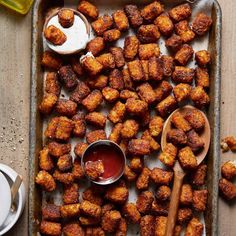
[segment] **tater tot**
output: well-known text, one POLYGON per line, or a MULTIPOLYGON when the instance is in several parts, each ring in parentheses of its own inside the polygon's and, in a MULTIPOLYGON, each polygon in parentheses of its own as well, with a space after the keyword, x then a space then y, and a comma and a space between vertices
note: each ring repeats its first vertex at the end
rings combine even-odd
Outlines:
POLYGON ((60 172, 59 170, 55 170, 53 174, 53 178, 57 181, 64 184, 72 184, 74 180, 74 177, 72 173, 68 172, 60 172))
POLYGON ((195 59, 198 65, 202 67, 204 67, 208 65, 210 63, 211 59, 210 53, 206 50, 202 50, 195 53, 195 59))
POLYGON ((197 186, 201 186, 205 184, 205 182, 207 174, 207 165, 205 164, 200 164, 196 170, 192 173, 191 174, 191 181, 193 185, 197 186))
POLYGON ((57 95, 55 96, 59 97, 61 91, 61 87, 58 80, 58 76, 57 73, 53 72, 48 72, 46 76, 45 85, 45 90, 47 93, 57 95))
POLYGON ((86 98, 82 100, 82 105, 90 112, 91 112, 97 109, 101 104, 103 100, 102 95, 102 93, 98 90, 93 90, 86 98))
POLYGON ((141 139, 149 141, 151 151, 158 151, 160 149, 160 145, 159 144, 151 135, 149 131, 150 130, 145 130, 147 131, 144 131, 141 137, 141 139))
POLYGON ((134 81, 138 81, 143 80, 144 74, 141 63, 140 64, 140 60, 136 59, 138 60, 131 61, 127 63, 130 75, 133 80, 134 81))
POLYGON ((74 102, 70 100, 63 99, 59 99, 57 102, 57 103, 55 107, 55 111, 62 116, 72 117, 73 116, 77 113, 77 104, 74 102))
POLYGON ((144 190, 148 189, 149 185, 149 181, 151 172, 150 169, 149 169, 146 167, 145 166, 142 170, 142 171, 139 176, 136 182, 136 186, 138 190, 144 190))
POLYGON ((125 89, 126 90, 122 90, 120 93, 120 99, 125 100, 130 99, 128 98, 133 98, 138 99, 139 97, 137 93, 136 92, 125 89))
POLYGON ((76 222, 72 222, 70 223, 66 223, 63 228, 63 234, 66 236, 72 236, 79 235, 83 236, 84 234, 84 229, 79 225, 80 224, 76 222))
POLYGON ((199 67, 195 69, 196 79, 195 77, 196 85, 199 86, 200 86, 206 89, 209 88, 210 84, 210 80, 208 72, 209 71, 205 68, 201 68, 199 67))
POLYGON ((144 76, 143 80, 146 81, 150 80, 149 79, 149 61, 147 60, 140 60, 142 67, 144 75, 144 76))
POLYGON ((136 173, 131 170, 129 166, 126 165, 124 171, 124 175, 123 175, 125 179, 129 182, 131 182, 135 180, 137 176, 136 173))
POLYGON ((178 85, 174 87, 173 92, 175 97, 178 102, 181 102, 190 98, 190 96, 192 88, 189 84, 180 83, 179 85, 178 83, 178 85))
POLYGON ((204 107, 205 106, 209 105, 210 101, 209 95, 205 92, 203 88, 199 86, 198 86, 194 88, 193 88, 190 96, 195 105, 196 106, 200 108, 204 107))
POLYGON ((165 42, 165 46, 173 51, 176 51, 180 49, 183 43, 183 42, 180 36, 175 34, 172 35, 172 36, 168 38, 165 42))
POLYGON ((41 64, 43 67, 54 70, 59 70, 62 65, 63 62, 60 56, 57 54, 51 51, 46 50, 43 54, 41 64))
POLYGON ((87 188, 83 193, 82 196, 83 200, 86 200, 94 204, 101 206, 103 202, 103 199, 101 195, 96 191, 95 190, 93 187, 91 187, 87 188))
POLYGON ((138 28, 137 36, 141 43, 156 43, 157 41, 160 37, 160 33, 157 26, 153 24, 148 24, 150 25, 141 25, 139 29, 138 28))
POLYGON ((180 203, 181 205, 185 205, 187 206, 192 204, 193 198, 193 192, 192 188, 190 184, 183 184, 181 189, 180 198, 180 203))
POLYGON ((150 154, 150 146, 149 141, 140 139, 131 139, 133 140, 129 141, 128 148, 128 150, 131 154, 136 155, 146 155, 150 154))
POLYGON ((155 117, 152 117, 149 123, 149 129, 151 136, 156 137, 158 137, 162 131, 163 127, 164 121, 161 117, 157 116, 153 116, 155 117))
POLYGON ((207 202, 208 192, 207 190, 194 190, 193 193, 193 206, 194 210, 200 212, 204 212, 206 209, 207 202))
POLYGON ((104 166, 102 161, 100 160, 96 161, 87 161, 85 164, 85 172, 88 177, 92 180, 96 180, 100 177, 101 177, 104 172, 104 166))
POLYGON ((114 71, 113 69, 109 75, 109 85, 111 88, 119 90, 119 91, 124 89, 124 85, 123 76, 122 72, 118 69, 114 69, 114 71))
POLYGON ((163 216, 157 216, 155 220, 155 226, 154 233, 155 231, 155 236, 164 236, 165 234, 167 222, 167 217, 163 216))
POLYGON ((78 10, 79 11, 85 15, 93 19, 96 19, 98 17, 99 13, 99 12, 96 6, 91 3, 87 1, 82 1, 80 2, 79 3, 79 4, 77 8, 78 10))
POLYGON ((127 224, 125 219, 123 218, 121 218, 115 233, 115 236, 126 236, 127 234, 127 224))
POLYGON ((46 93, 48 94, 45 94, 39 106, 39 111, 43 114, 47 115, 51 113, 54 107, 57 102, 58 98, 55 94, 50 93, 46 93))
POLYGON ((133 60, 135 57, 137 55, 140 43, 137 37, 135 36, 128 36, 125 38, 124 45, 124 57, 128 60, 133 60))
POLYGON ((236 175, 236 166, 234 161, 227 161, 229 162, 225 162, 221 167, 221 171, 222 177, 228 179, 226 180, 230 180, 233 179, 236 175))
POLYGON ((58 140, 64 141, 68 141, 70 139, 72 131, 73 131, 74 125, 73 121, 69 119, 66 117, 60 117, 58 122, 57 127, 55 131, 55 138, 58 140))
POLYGON ((151 212, 156 216, 167 216, 168 214, 169 207, 169 203, 168 201, 164 202, 158 202, 154 200, 152 204, 151 212))
POLYGON ((54 204, 47 204, 43 206, 42 207, 42 216, 43 220, 47 220, 55 222, 56 220, 56 222, 60 220, 61 219, 60 208, 60 207, 54 204))
POLYGON ((152 21, 164 11, 164 6, 158 1, 154 1, 154 2, 147 5, 142 9, 141 14, 143 18, 147 21, 152 21))
POLYGON ((201 112, 202 111, 196 110, 198 109, 194 109, 192 110, 187 112, 184 116, 184 117, 196 131, 201 131, 205 126, 205 118, 201 112))
POLYGON ((130 113, 134 115, 141 115, 145 113, 146 111, 147 113, 148 108, 148 104, 145 102, 141 100, 132 98, 129 98, 126 102, 126 110, 130 113))
POLYGON ((96 57, 96 59, 101 65, 102 63, 103 69, 114 69, 115 67, 115 63, 113 55, 110 53, 106 53, 102 54, 100 56, 96 57))
POLYGON ((200 236, 202 235, 204 226, 203 225, 198 219, 194 217, 188 224, 186 229, 185 236, 200 236))
POLYGON ((136 204, 138 210, 141 214, 145 214, 149 213, 149 212, 151 209, 152 203, 154 200, 154 196, 152 192, 150 191, 145 191, 140 194, 139 194, 137 199, 136 204))
POLYGON ((141 44, 139 47, 139 58, 142 60, 147 60, 152 57, 155 56, 155 57, 159 57, 160 55, 160 48, 158 44, 152 43, 148 43, 150 44, 141 44))
POLYGON ((73 92, 72 92, 70 96, 70 100, 77 103, 77 104, 81 104, 82 100, 89 95, 90 91, 90 89, 84 82, 80 81, 79 81, 77 86, 73 92))
POLYGON ((62 27, 67 28, 71 27, 73 25, 74 21, 74 12, 72 10, 68 9, 61 9, 58 13, 58 17, 59 23, 60 23, 62 27))
POLYGON ((98 89, 100 90, 107 86, 108 82, 108 76, 104 75, 101 74, 101 75, 96 76, 95 78, 91 78, 87 80, 87 82, 88 86, 92 89, 98 89))
POLYGON ((121 129, 121 137, 125 139, 130 139, 136 136, 137 132, 138 134, 139 124, 138 125, 137 121, 129 119, 130 120, 126 120, 123 124, 123 125, 121 129))
POLYGON ((111 47, 110 49, 110 53, 113 55, 116 67, 119 68, 124 66, 125 65, 125 61, 123 53, 123 49, 119 47, 111 47))
POLYGON ((197 152, 203 149, 204 145, 204 142, 202 138, 193 130, 192 130, 187 133, 187 145, 191 148, 193 152, 197 152))
POLYGON ((103 67, 103 66, 97 59, 92 56, 85 56, 81 62, 84 69, 86 71, 92 76, 96 76, 97 75, 102 71, 103 67))
POLYGON ((106 43, 107 42, 112 42, 116 41, 121 37, 121 33, 120 30, 116 29, 112 29, 105 31, 103 35, 103 37, 106 43))
POLYGON ((143 236, 153 236, 154 234, 155 221, 155 217, 151 215, 146 215, 142 217, 141 216, 140 223, 140 235, 143 236))
POLYGON ((105 236, 105 234, 104 230, 100 227, 87 227, 85 230, 85 235, 88 236, 105 236))
POLYGON ((105 198, 113 203, 118 204, 124 204, 127 200, 129 195, 129 191, 128 190, 125 186, 112 185, 110 186, 109 186, 106 192, 105 197, 105 198))
POLYGON ((62 224, 53 222, 45 221, 43 220, 40 224, 40 231, 43 235, 44 234, 52 236, 56 236, 61 235, 62 231, 61 230, 61 225, 62 224))
MULTIPOLYGON (((169 96, 173 88, 171 84, 167 81, 163 80, 165 81, 162 81, 160 82, 155 90, 157 102, 159 102, 163 100, 164 99, 169 96)), ((163 69, 164 71, 164 68, 163 69)))
POLYGON ((139 156, 132 156, 130 162, 130 168, 135 172, 139 173, 143 170, 144 166, 143 158, 139 156))
POLYGON ((126 5, 124 8, 125 13, 129 20, 130 24, 133 28, 136 28, 143 24, 143 19, 139 10, 137 6, 135 5, 126 5))
POLYGON ((95 38, 88 42, 87 47, 86 45, 86 49, 87 51, 92 53, 94 55, 92 56, 97 56, 99 53, 103 51, 105 47, 105 43, 103 38, 101 37, 95 37, 95 38))
POLYGON ((182 225, 188 222, 192 219, 193 213, 191 208, 181 208, 178 210, 177 221, 180 225, 182 225))
POLYGON ((159 31, 165 36, 167 36, 171 35, 174 29, 174 25, 170 18, 168 14, 164 13, 159 16, 158 16, 154 22, 158 27, 159 31))
POLYGON ((115 142, 115 143, 119 143, 121 138, 121 129, 123 125, 121 124, 123 123, 117 123, 112 129, 110 134, 109 136, 109 140, 115 142))
POLYGON ((149 74, 149 78, 156 81, 159 81, 163 79, 163 67, 162 60, 160 58, 152 57, 151 57, 148 62, 148 68, 149 74))
POLYGON ((165 55, 164 54, 161 58, 163 67, 163 74, 165 77, 169 77, 171 76, 174 69, 174 61, 173 57, 165 55))
POLYGON ((65 43, 67 39, 67 37, 60 29, 53 25, 48 26, 45 30, 44 28, 44 36, 46 39, 48 41, 54 45, 61 45, 65 43))
POLYGON ((69 64, 68 66, 64 66, 60 68, 58 74, 59 72, 59 78, 64 87, 68 90, 71 91, 75 89, 78 83, 77 79, 78 79, 76 75, 72 69, 72 68, 69 64))
POLYGON ((183 66, 187 64, 192 57, 194 52, 192 47, 189 45, 188 44, 184 44, 180 49, 180 50, 176 52, 175 57, 175 61, 179 64, 183 66))
POLYGON ((60 118, 58 117, 54 117, 48 122, 46 130, 44 132, 44 136, 51 139, 54 138, 55 138, 55 134, 58 124, 60 118))
POLYGON ((111 122, 115 124, 115 123, 122 122, 124 118, 126 110, 126 105, 118 101, 113 107, 110 111, 108 117, 108 118, 111 122))
POLYGON ((44 147, 39 153, 39 165, 40 169, 47 171, 51 171, 54 167, 54 164, 52 158, 49 154, 49 150, 48 147, 44 147))
POLYGON ((160 161, 167 166, 170 167, 170 168, 174 166, 177 154, 177 148, 171 143, 167 143, 165 147, 163 149, 163 153, 162 151, 159 157, 160 161))
POLYGON ((63 203, 66 204, 72 204, 79 203, 79 185, 76 183, 71 183, 73 184, 65 185, 64 186, 63 199, 63 203))
POLYGON ((124 87, 127 89, 133 90, 133 82, 129 72, 128 68, 124 68, 122 71, 124 84, 124 87))
POLYGON ((113 20, 110 15, 104 14, 106 15, 101 16, 95 21, 91 23, 91 25, 96 34, 99 36, 103 35, 105 31, 106 31, 111 28, 111 27, 113 24, 113 20))
POLYGON ((161 116, 161 117, 165 117, 170 114, 171 114, 171 112, 175 110, 177 106, 177 102, 174 97, 170 95, 159 103, 158 104, 156 107, 157 110, 161 116))
POLYGON ((169 13, 170 16, 173 20, 178 22, 179 21, 184 20, 190 17, 192 13, 192 11, 190 6, 187 2, 186 4, 182 4, 175 7, 170 10, 169 13))
POLYGON ((222 140, 221 146, 222 144, 227 146, 225 147, 228 149, 229 149, 234 152, 235 150, 236 152, 236 138, 233 136, 230 136, 226 137, 223 139, 222 140))
POLYGON ((186 132, 190 131, 192 127, 191 126, 187 120, 185 120, 185 119, 179 112, 175 112, 177 113, 173 114, 171 121, 174 126, 178 129, 182 130, 182 131, 186 132))
POLYGON ((203 13, 198 13, 196 17, 194 19, 192 24, 192 28, 195 33, 200 36, 204 35, 210 28, 212 24, 213 21, 212 20, 210 17, 203 13))
POLYGON ((121 219, 121 215, 119 211, 115 210, 114 210, 106 212, 104 215, 103 214, 101 225, 104 231, 108 233, 114 233, 117 228, 121 219))
POLYGON ((101 208, 100 206, 90 202, 86 200, 83 200, 80 205, 80 212, 85 215, 90 217, 99 218, 101 217, 101 208))
POLYGON ((159 168, 155 168, 151 170, 151 174, 150 177, 153 182, 158 185, 169 185, 173 178, 173 172, 169 171, 166 171, 159 168))
POLYGON ((85 227, 91 226, 95 226, 99 224, 101 220, 102 219, 92 217, 84 216, 80 216, 79 219, 80 224, 85 227))
POLYGON ((156 191, 156 197, 157 201, 165 201, 169 200, 171 195, 171 191, 170 187, 163 185, 159 187, 158 188, 156 191))
POLYGON ((84 117, 85 116, 79 116, 81 115, 77 114, 76 115, 72 117, 72 119, 74 123, 73 135, 77 137, 82 137, 80 138, 84 137, 84 136, 86 132, 86 123, 84 117))
POLYGON ((68 154, 66 154, 64 155, 59 157, 57 162, 57 166, 59 170, 63 172, 68 171, 72 168, 72 156, 68 154))
POLYGON ((93 130, 95 131, 91 131, 86 134, 86 140, 89 144, 99 140, 105 140, 107 139, 106 134, 104 130, 93 130))
POLYGON ((49 154, 55 157, 59 157, 65 154, 66 154, 70 153, 71 149, 71 145, 70 143, 64 144, 59 143, 55 142, 51 142, 48 144, 49 154))
POLYGON ((191 29, 189 25, 188 21, 184 20, 182 21, 181 21, 175 25, 175 31, 180 37, 182 41, 182 42, 187 43, 191 42, 195 37, 195 34, 191 29))
POLYGON ((133 203, 127 203, 123 206, 122 211, 122 212, 124 216, 127 220, 127 221, 132 223, 134 224, 139 223, 141 216, 138 210, 137 209, 136 205, 133 203))
POLYGON ((219 181, 219 189, 221 196, 222 196, 227 200, 231 200, 236 198, 236 186, 231 182, 224 178, 221 178, 219 181))
POLYGON ((99 112, 92 112, 88 114, 85 117, 86 122, 90 124, 100 128, 104 128, 106 124, 106 116, 103 114, 99 112))
POLYGON ((143 83, 143 84, 137 87, 136 89, 140 98, 144 101, 149 105, 155 102, 156 100, 156 95, 153 89, 149 83, 143 83))
POLYGON ((80 55, 76 54, 78 55, 73 56, 70 58, 69 59, 71 66, 73 70, 76 74, 79 77, 84 75, 84 71, 82 66, 80 62, 80 55))
POLYGON ((75 158, 73 165, 73 166, 72 172, 74 180, 79 180, 83 178, 84 176, 84 172, 82 167, 81 166, 81 162, 80 158, 75 158))
POLYGON ((116 11, 112 14, 115 26, 117 26, 115 27, 121 31, 125 31, 128 30, 129 26, 129 22, 127 17, 124 11, 122 10, 118 10, 116 11))
POLYGON ((193 80, 195 77, 195 73, 194 69, 181 66, 175 66, 175 69, 172 75, 172 80, 176 83, 185 83, 192 84, 193 80))
POLYGON ((180 149, 178 154, 178 158, 181 165, 184 169, 196 169, 198 164, 197 165, 197 161, 196 157, 190 147, 187 147, 180 149))
POLYGON ((48 192, 54 191, 56 188, 56 184, 54 179, 52 175, 51 175, 47 172, 43 170, 39 172, 36 177, 35 182, 43 188, 43 190, 44 190, 48 192))
POLYGON ((66 218, 65 219, 69 218, 76 217, 80 216, 80 205, 81 204, 78 203, 74 204, 62 205, 60 208, 60 210, 62 218, 66 218))

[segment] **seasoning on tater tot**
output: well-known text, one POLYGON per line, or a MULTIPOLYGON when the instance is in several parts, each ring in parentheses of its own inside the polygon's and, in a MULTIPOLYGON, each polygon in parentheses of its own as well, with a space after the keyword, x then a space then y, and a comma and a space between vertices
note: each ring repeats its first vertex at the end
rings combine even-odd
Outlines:
POLYGON ((169 13, 170 16, 173 20, 178 22, 179 21, 184 20, 190 17, 192 12, 190 5, 191 4, 185 3, 187 4, 182 4, 175 7, 170 10, 169 13))
POLYGON ((197 161, 196 157, 190 147, 187 147, 180 149, 178 155, 179 161, 181 165, 183 168, 188 170, 191 169, 196 169, 198 164, 197 165, 197 161))
POLYGON ((227 200, 231 200, 236 198, 236 186, 231 182, 224 178, 221 178, 219 181, 219 189, 221 196, 222 196, 227 200))
POLYGON ((204 67, 208 65, 210 63, 211 59, 210 53, 206 50, 202 50, 195 53, 195 59, 198 65, 202 67, 204 67))
POLYGON ((72 204, 79 203, 79 185, 76 183, 71 183, 73 184, 65 185, 64 184, 63 193, 63 203, 66 204, 72 204))
POLYGON ((192 128, 190 124, 179 112, 175 112, 175 114, 173 114, 171 121, 174 126, 178 129, 183 130, 185 132, 187 132, 191 130, 192 128))
POLYGON ((102 93, 98 90, 93 90, 87 97, 82 100, 82 105, 90 112, 91 112, 97 109, 101 104, 103 100, 102 95, 102 93))
POLYGON ((60 207, 54 204, 44 204, 46 205, 42 206, 42 217, 44 220, 48 220, 54 222, 58 222, 61 218, 60 211, 60 207))
POLYGON ((149 74, 149 78, 156 81, 159 81, 163 79, 163 67, 162 63, 163 64, 161 59, 156 57, 151 57, 148 61, 148 68, 149 74))
POLYGON ((188 223, 185 234, 187 236, 189 235, 200 236, 202 235, 204 226, 203 225, 198 219, 194 217, 194 219, 193 217, 189 223, 188 223))
POLYGON ((186 44, 184 44, 180 49, 180 50, 176 52, 175 56, 175 60, 178 64, 183 65, 183 66, 187 64, 192 57, 194 52, 192 47, 190 45, 186 44))
POLYGON ((183 184, 181 189, 180 198, 180 204, 186 206, 191 205, 193 200, 193 192, 192 188, 190 184, 183 184))
POLYGON ((165 36, 170 36, 172 33, 174 29, 174 25, 168 14, 164 13, 159 16, 158 16, 154 22, 158 27, 159 31, 165 36))
POLYGON ((103 67, 103 69, 114 69, 115 67, 115 61, 113 55, 110 53, 106 53, 102 54, 100 56, 96 57, 96 59, 103 67))
MULTIPOLYGON (((173 88, 171 84, 167 81, 163 80, 165 81, 161 81, 158 85, 155 90, 157 102, 159 102, 169 96, 173 88)), ((163 69, 165 69, 164 67, 163 69)))
POLYGON ((188 21, 184 20, 182 21, 181 21, 175 25, 175 31, 180 37, 183 42, 184 43, 188 43, 192 41, 195 37, 195 34, 191 29, 189 25, 188 21))
POLYGON ((125 31, 128 30, 129 26, 129 22, 127 17, 124 11, 122 10, 118 10, 116 11, 112 14, 115 26, 121 31, 125 31))
POLYGON ((77 113, 77 103, 74 102, 70 100, 63 99, 59 99, 57 102, 56 107, 55 105, 55 110, 59 115, 64 116, 71 117, 77 113))
POLYGON ((110 51, 114 58, 115 64, 117 68, 123 67, 125 65, 125 61, 123 53, 123 49, 120 47, 112 47, 111 46, 110 51))
POLYGON ((92 143, 99 140, 105 140, 107 139, 106 134, 104 130, 93 130, 95 131, 91 131, 86 134, 86 139, 87 143, 91 144, 92 143))
POLYGON ((136 59, 136 60, 128 62, 128 67, 131 78, 135 81, 139 81, 143 79, 144 75, 144 74, 141 63, 140 64, 140 60, 136 59))
POLYGON ((120 220, 121 220, 121 215, 119 211, 116 210, 112 210, 107 212, 102 216, 102 220, 101 225, 104 231, 108 233, 113 233, 118 228, 120 220))
POLYGON ((124 45, 124 57, 128 60, 133 60, 137 54, 138 52, 140 42, 139 41, 137 37, 135 36, 128 36, 125 38, 124 45))
POLYGON ((168 38, 165 42, 165 46, 173 51, 176 51, 180 49, 183 43, 183 42, 180 36, 175 34, 172 35, 172 36, 168 38))
POLYGON ((98 17, 99 13, 99 12, 96 6, 95 6, 91 3, 87 1, 80 1, 80 2, 77 8, 78 10, 79 11, 83 13, 85 15, 93 19, 96 19, 98 17))
POLYGON ((199 86, 203 87, 205 89, 209 88, 210 84, 210 80, 208 72, 209 71, 205 68, 201 68, 199 67, 195 69, 196 78, 195 76, 196 85, 199 86))
POLYGON ((49 151, 48 147, 44 147, 39 153, 39 165, 40 169, 44 170, 49 172, 50 171, 54 168, 54 163, 51 156, 49 155, 49 151))
POLYGON ((164 170, 156 167, 151 170, 151 172, 150 177, 153 182, 157 185, 169 185, 171 182, 173 178, 173 172, 164 170))
POLYGON ((139 29, 138 28, 137 36, 141 43, 156 43, 157 41, 160 37, 160 33, 157 26, 153 24, 148 24, 150 25, 141 25, 139 29))
POLYGON ((210 101, 209 95, 205 92, 203 88, 199 86, 198 86, 194 88, 193 88, 190 96, 192 100, 196 106, 201 108, 205 106, 209 105, 210 101))
POLYGON ((70 100, 78 104, 81 104, 82 100, 89 95, 90 91, 90 89, 83 81, 79 81, 77 86, 74 91, 70 94, 70 100))
POLYGON ((59 23, 60 23, 62 27, 67 28, 71 27, 73 25, 74 21, 74 12, 72 10, 68 9, 61 9, 58 13, 58 17, 59 23))
POLYGON ((51 113, 54 107, 57 102, 58 98, 55 94, 50 93, 46 93, 48 94, 45 94, 39 106, 39 111, 43 114, 47 115, 51 113))
POLYGON ((84 152, 88 146, 88 144, 86 143, 81 142, 77 143, 74 149, 74 151, 75 155, 81 158, 84 152))
POLYGON ((106 31, 111 28, 111 27, 113 24, 113 20, 110 15, 104 14, 106 15, 101 16, 95 21, 91 23, 91 25, 96 34, 99 36, 103 35, 105 31, 106 31))
POLYGON ((61 57, 57 54, 51 51, 46 50, 43 54, 41 64, 42 66, 47 68, 50 69, 56 70, 60 69, 60 66, 61 68, 63 62, 62 61, 61 57))
POLYGON ((159 1, 155 1, 147 5, 141 10, 141 14, 143 18, 147 21, 152 21, 164 11, 164 7, 159 1))
POLYGON ((192 28, 195 33, 200 36, 204 35, 210 28, 212 24, 213 21, 212 20, 210 17, 203 13, 198 13, 196 17, 194 19, 192 24, 192 28))
POLYGON ((45 90, 47 93, 57 95, 55 96, 59 97, 61 90, 61 86, 60 86, 57 73, 53 72, 48 72, 46 76, 45 85, 45 90))
POLYGON ((198 109, 194 109, 192 110, 187 112, 184 116, 184 117, 196 131, 201 131, 205 126, 205 118, 201 112, 202 111, 196 110, 198 109))
POLYGON ((160 161, 167 166, 171 168, 172 167, 174 166, 177 154, 177 150, 178 151, 176 147, 171 143, 167 143, 165 147, 163 149, 163 153, 162 151, 159 157, 160 161))
POLYGON ((154 200, 154 196, 152 192, 150 191, 145 191, 140 194, 139 194, 137 199, 136 204, 138 211, 142 214, 147 214, 151 209, 152 203, 154 200))
POLYGON ((103 113, 97 112, 90 112, 92 113, 88 113, 85 117, 86 122, 90 124, 100 128, 104 128, 106 124, 106 117, 103 113))
POLYGON ((206 210, 208 194, 208 191, 203 189, 204 190, 194 190, 193 193, 193 207, 195 211, 200 212, 204 212, 206 210))
POLYGON ((131 5, 126 5, 124 8, 125 13, 129 20, 130 24, 133 28, 136 28, 143 24, 143 19, 139 10, 137 6, 135 5, 133 5, 129 4, 131 5))
POLYGON ((161 57, 163 68, 163 74, 165 77, 169 77, 171 76, 174 69, 174 58, 170 56, 164 55, 161 57))
POLYGON ((149 141, 140 139, 132 139, 131 141, 130 139, 128 146, 128 150, 131 154, 136 155, 146 155, 150 154, 150 146, 149 141))
POLYGON ((180 83, 179 85, 178 83, 178 85, 174 87, 173 92, 175 97, 178 102, 181 102, 190 98, 190 96, 192 88, 189 84, 180 83))
POLYGON ((52 222, 43 220, 40 224, 40 232, 43 234, 54 236, 56 236, 61 235, 62 231, 61 230, 61 224, 59 223, 52 222))
POLYGON ((157 110, 161 116, 161 117, 165 117, 170 114, 171 114, 172 110, 173 112, 177 106, 177 102, 175 98, 173 96, 169 95, 168 97, 163 100, 159 103, 158 104, 156 107, 157 110))
POLYGON ((105 31, 103 35, 103 37, 106 43, 107 42, 112 42, 116 41, 121 37, 121 33, 120 30, 116 29, 112 29, 105 31))
POLYGON ((141 137, 141 139, 143 139, 149 141, 151 151, 158 151, 160 149, 160 145, 159 144, 151 135, 149 131, 150 130, 145 130, 147 131, 144 131, 141 137))
POLYGON ((44 31, 44 37, 51 43, 55 45, 61 45, 65 43, 67 39, 67 37, 60 29, 53 25, 51 25, 47 27, 44 31))
POLYGON ((95 58, 92 56, 85 56, 82 61, 82 63, 81 61, 83 67, 91 76, 95 76, 99 74, 103 69, 103 65, 95 58))
POLYGON ((151 172, 150 169, 149 169, 146 167, 144 167, 142 171, 138 177, 136 182, 136 186, 138 190, 144 190, 148 189, 149 185, 149 181, 151 172))
POLYGON ((95 38, 88 42, 87 47, 86 45, 86 49, 87 51, 92 53, 94 55, 92 56, 96 56, 101 52, 102 52, 105 47, 105 43, 103 37, 95 37, 95 38))
POLYGON ((175 66, 175 69, 172 75, 172 80, 176 83, 185 83, 192 84, 193 80, 195 77, 195 73, 194 69, 181 66, 175 66))
POLYGON ((60 171, 64 172, 69 171, 72 167, 72 156, 70 154, 66 154, 64 155, 59 157, 57 162, 57 166, 60 171))
POLYGON ((109 140, 115 142, 115 143, 119 143, 121 138, 121 129, 123 125, 121 124, 123 123, 118 123, 112 128, 109 138, 109 140))
POLYGON ((132 223, 134 224, 139 223, 141 216, 138 210, 137 209, 136 205, 133 203, 127 203, 123 206, 122 211, 122 212, 124 216, 127 220, 127 221, 132 223))
POLYGON ((160 48, 158 44, 152 43, 148 43, 150 44, 141 44, 139 47, 139 58, 142 60, 147 60, 152 57, 155 56, 155 57, 159 57, 160 55, 160 48))
POLYGON ((144 215, 146 216, 142 216, 140 220, 140 235, 143 236, 149 236, 154 235, 155 220, 155 216, 151 215, 144 215))
POLYGON ((148 104, 144 101, 137 99, 133 98, 129 98, 128 100, 127 98, 126 105, 126 110, 130 113, 134 115, 141 115, 145 113, 146 111, 147 113, 148 108, 148 104))
POLYGON ((136 89, 140 98, 148 104, 150 105, 151 104, 155 102, 156 100, 156 96, 155 92, 149 83, 143 83, 143 84, 137 87, 136 89))
POLYGON ((116 124, 114 123, 122 122, 125 115, 126 108, 125 104, 124 104, 119 101, 118 101, 110 111, 109 116, 108 114, 108 118, 112 123, 116 124))
POLYGON ((192 130, 187 133, 187 144, 192 150, 192 151, 196 153, 197 152, 203 149, 204 145, 205 145, 203 139, 193 130, 192 130))
POLYGON ((48 144, 49 154, 55 157, 59 157, 65 154, 66 154, 70 153, 71 149, 71 145, 70 143, 66 143, 66 144, 54 142, 51 142, 48 144))
POLYGON ((47 172, 43 170, 39 172, 36 177, 35 182, 42 187, 45 191, 50 192, 55 190, 56 188, 56 184, 54 179, 52 175, 47 172))
POLYGON ((123 76, 122 72, 118 69, 115 69, 111 71, 109 75, 109 85, 111 88, 119 90, 119 91, 124 89, 124 85, 123 76))

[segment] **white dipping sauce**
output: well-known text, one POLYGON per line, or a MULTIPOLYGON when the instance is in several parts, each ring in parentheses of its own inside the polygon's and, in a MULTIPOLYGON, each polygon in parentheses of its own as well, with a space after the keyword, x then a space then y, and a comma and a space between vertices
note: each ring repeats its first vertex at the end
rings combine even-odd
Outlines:
POLYGON ((60 29, 65 35, 66 35, 67 39, 64 44, 60 45, 54 45, 48 41, 44 38, 44 40, 46 40, 48 46, 53 50, 61 54, 70 54, 85 48, 87 43, 89 40, 89 36, 87 32, 86 26, 84 22, 79 16, 75 14, 74 17, 74 21, 73 25, 69 28, 63 28, 60 24, 58 19, 58 15, 55 16, 50 19, 47 25, 47 27, 51 25, 53 25, 60 29))

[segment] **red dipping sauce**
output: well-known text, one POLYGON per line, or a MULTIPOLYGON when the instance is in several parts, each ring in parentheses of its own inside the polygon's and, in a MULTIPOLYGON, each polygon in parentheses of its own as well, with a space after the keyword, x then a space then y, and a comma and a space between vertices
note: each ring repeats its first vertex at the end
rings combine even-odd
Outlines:
POLYGON ((101 183, 103 182, 108 184, 115 181, 116 180, 120 178, 123 173, 125 165, 125 156, 124 154, 118 145, 112 142, 104 140, 105 141, 99 141, 92 144, 88 147, 83 156, 82 165, 84 165, 85 167, 86 162, 90 161, 94 162, 95 161, 102 161, 102 162, 104 166, 104 173, 97 179, 93 182, 101 183))

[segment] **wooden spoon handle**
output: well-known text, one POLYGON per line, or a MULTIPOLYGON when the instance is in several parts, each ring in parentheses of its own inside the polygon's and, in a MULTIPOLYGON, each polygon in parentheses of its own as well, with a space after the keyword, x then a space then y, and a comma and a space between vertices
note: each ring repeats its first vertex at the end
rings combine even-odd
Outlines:
POLYGON ((175 172, 174 177, 174 183, 172 192, 171 197, 167 222, 167 224, 165 236, 173 236, 174 234, 175 224, 176 222, 178 209, 179 205, 179 201, 181 190, 182 185, 185 174, 182 172, 175 172))
POLYGON ((19 175, 18 174, 12 186, 11 187, 12 202, 13 203, 20 187, 22 182, 22 177, 19 175))

